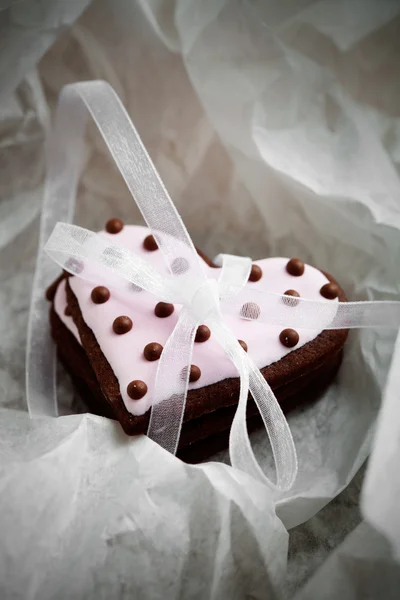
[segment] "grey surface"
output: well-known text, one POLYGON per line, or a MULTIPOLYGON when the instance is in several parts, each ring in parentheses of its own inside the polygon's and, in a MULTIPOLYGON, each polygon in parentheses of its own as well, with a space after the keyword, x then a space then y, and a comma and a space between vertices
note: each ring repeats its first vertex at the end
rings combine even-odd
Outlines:
POLYGON ((285 598, 292 598, 326 561, 335 548, 337 548, 361 521, 359 501, 364 472, 365 468, 362 468, 344 491, 326 506, 317 514, 306 522, 290 530, 287 578, 284 593, 285 598))
POLYGON ((393 556, 392 550, 386 539, 366 522, 362 522, 330 556, 316 574, 295 597, 298 600, 335 600, 339 598, 343 600, 376 600, 382 598, 389 600, 395 600, 399 597, 400 587, 400 566, 393 556))

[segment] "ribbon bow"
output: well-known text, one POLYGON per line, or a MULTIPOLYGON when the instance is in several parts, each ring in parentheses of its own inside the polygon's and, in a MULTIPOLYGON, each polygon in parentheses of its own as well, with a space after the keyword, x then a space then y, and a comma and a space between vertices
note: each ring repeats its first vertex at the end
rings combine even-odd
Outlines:
MULTIPOLYGON (((231 430, 231 460, 235 465, 259 478, 265 478, 252 452, 246 425, 246 407, 249 388, 259 409, 269 436, 276 461, 277 477, 277 487, 282 490, 289 489, 293 483, 297 469, 295 448, 287 422, 271 389, 256 366, 224 322, 222 314, 226 303, 242 292, 250 273, 252 262, 250 258, 221 255, 216 260, 223 266, 218 280, 207 278, 201 261, 192 243, 186 245, 162 232, 153 230, 161 252, 172 257, 172 275, 162 275, 138 255, 112 243, 101 235, 73 225, 58 223, 45 247, 47 254, 63 268, 72 274, 94 283, 106 277, 108 287, 120 287, 132 283, 141 287, 164 301, 182 305, 178 321, 165 346, 158 364, 148 434, 151 438, 172 453, 176 453, 184 412, 189 380, 189 372, 195 335, 199 324, 206 323, 238 370, 240 378, 240 392, 238 409, 231 430)), ((185 227, 180 220, 179 227, 185 227)))
POLYGON ((286 491, 293 485, 297 471, 297 457, 289 426, 271 389, 259 370, 226 325, 222 315, 229 314, 270 323, 270 313, 274 311, 274 324, 311 329, 332 329, 381 326, 397 327, 400 322, 400 302, 374 302, 342 303, 286 297, 257 289, 244 289, 251 267, 251 259, 226 255, 217 257, 222 268, 218 281, 208 278, 190 237, 130 119, 113 89, 106 82, 94 81, 65 86, 61 93, 55 123, 48 147, 48 168, 41 224, 40 248, 32 295, 27 352, 27 396, 30 415, 56 414, 54 347, 49 343, 46 311, 43 300, 43 289, 55 275, 54 265, 43 256, 46 251, 54 261, 73 274, 95 282, 104 277, 105 269, 110 287, 120 287, 130 282, 154 294, 160 299, 182 305, 178 321, 165 346, 158 365, 148 435, 171 452, 176 452, 185 406, 194 338, 199 324, 206 323, 238 370, 240 378, 240 396, 230 435, 230 456, 232 465, 249 473, 278 491, 286 491), (57 221, 71 221, 83 153, 83 134, 87 113, 91 114, 157 242, 170 274, 162 275, 140 257, 93 232, 57 221), (269 436, 276 467, 277 480, 275 485, 264 475, 253 454, 246 426, 246 408, 249 390, 255 400, 269 436), (251 309, 244 314, 240 311, 244 303, 251 309), (291 306, 288 323, 288 302, 291 306), (45 247, 45 242, 54 228, 53 232, 45 247))

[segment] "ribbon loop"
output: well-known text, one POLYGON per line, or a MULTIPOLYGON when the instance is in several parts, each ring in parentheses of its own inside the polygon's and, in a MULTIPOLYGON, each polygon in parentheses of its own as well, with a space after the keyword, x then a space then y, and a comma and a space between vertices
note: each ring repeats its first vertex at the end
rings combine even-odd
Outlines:
POLYGON ((229 297, 234 297, 242 291, 249 278, 252 262, 250 258, 246 257, 242 257, 225 254, 221 254, 214 258, 214 263, 222 267, 219 279, 219 283, 220 299, 226 299, 229 297))
MULTIPOLYGON (((45 259, 44 244, 58 220, 71 221, 77 186, 82 164, 84 128, 88 112, 94 120, 157 242, 171 277, 163 277, 130 253, 107 242, 98 235, 67 225, 59 225, 50 239, 46 249, 53 259, 76 276, 91 278, 105 270, 101 278, 117 286, 126 281, 132 282, 168 301, 174 301, 183 305, 177 325, 166 344, 159 362, 148 434, 171 452, 175 452, 184 414, 194 337, 199 322, 210 321, 219 333, 220 342, 237 365, 241 379, 241 389, 238 414, 242 432, 246 427, 245 403, 249 387, 249 368, 240 347, 232 334, 224 331, 221 312, 219 308, 220 298, 233 298, 245 286, 251 267, 251 260, 225 256, 219 282, 208 281, 192 241, 139 136, 114 90, 105 81, 72 83, 62 90, 49 143, 48 166, 41 225, 41 240, 31 306, 27 354, 27 391, 28 405, 31 415, 50 411, 42 399, 48 396, 50 405, 55 399, 54 372, 54 350, 45 338, 38 350, 35 340, 47 319, 47 310, 42 300, 43 288, 51 270, 45 259)), ((279 434, 272 438, 271 444, 288 444, 279 434)), ((232 465, 236 464, 234 445, 239 441, 231 437, 232 465)), ((237 464, 247 471, 246 461, 237 464)), ((287 428, 282 435, 292 437, 287 428)), ((279 456, 278 446, 273 455, 279 456)))
POLYGON ((125 287, 132 283, 146 290, 165 301, 176 301, 178 286, 175 277, 171 276, 167 277, 163 276, 147 262, 138 255, 119 245, 111 242, 100 234, 95 233, 80 227, 64 223, 57 223, 43 250, 65 270, 74 275, 95 283, 102 279, 107 279, 109 287, 125 287))
POLYGON ((151 414, 147 435, 167 450, 174 454, 177 449, 184 416, 189 378, 192 353, 197 324, 187 309, 183 308, 180 313, 178 322, 164 347, 157 369, 151 414))
MULTIPOLYGON (((194 340, 197 326, 206 320, 227 355, 236 366, 240 379, 240 397, 230 434, 230 453, 232 465, 248 472, 279 491, 290 489, 296 477, 297 457, 289 426, 270 387, 223 320, 224 313, 247 317, 240 312, 244 300, 255 304, 258 321, 268 322, 273 308, 275 324, 288 324, 288 308, 282 301, 283 296, 245 287, 251 268, 251 259, 224 255, 216 259, 222 266, 219 281, 208 280, 192 241, 136 130, 114 90, 106 82, 94 81, 67 85, 62 91, 49 144, 47 174, 41 224, 40 245, 31 303, 27 351, 27 397, 30 414, 55 414, 55 351, 50 344, 47 323, 47 308, 43 300, 44 288, 55 276, 54 269, 44 255, 44 245, 57 221, 71 221, 78 181, 82 165, 84 128, 88 113, 92 116, 143 216, 156 240, 170 275, 164 276, 153 269, 146 261, 96 234, 64 223, 57 225, 45 249, 55 261, 75 275, 95 281, 99 275, 117 287, 132 282, 165 300, 182 305, 178 321, 165 346, 158 365, 148 434, 172 453, 176 451, 185 409, 194 340), (246 425, 246 410, 249 388, 258 407, 268 434, 276 464, 277 482, 276 486, 264 475, 252 451, 246 425)), ((400 323, 400 302, 389 302, 344 304, 325 301, 317 302, 299 298, 290 309, 290 325, 315 329, 372 326, 376 325, 398 327, 400 323)))

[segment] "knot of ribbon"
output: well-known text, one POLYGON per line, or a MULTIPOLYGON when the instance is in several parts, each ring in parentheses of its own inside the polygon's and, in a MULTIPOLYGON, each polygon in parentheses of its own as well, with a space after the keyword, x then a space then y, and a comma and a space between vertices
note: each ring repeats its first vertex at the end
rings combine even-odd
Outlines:
POLYGON ((194 321, 200 323, 205 322, 212 313, 216 313, 220 314, 219 291, 218 281, 209 279, 204 282, 200 283, 194 292, 191 298, 190 303, 187 308, 194 321))
POLYGON ((165 345, 158 364, 148 434, 170 452, 176 451, 184 414, 194 338, 199 324, 206 323, 237 370, 240 378, 239 401, 231 429, 229 446, 232 465, 249 473, 279 492, 289 491, 295 481, 297 470, 297 457, 289 426, 270 387, 251 358, 242 348, 224 320, 224 315, 233 315, 268 323, 273 310, 274 325, 321 330, 364 327, 398 327, 400 323, 400 302, 359 302, 343 303, 296 298, 288 312, 289 297, 246 286, 252 259, 221 254, 214 260, 221 268, 218 280, 207 278, 203 263, 136 130, 114 90, 106 82, 94 81, 67 85, 61 93, 53 129, 48 143, 47 174, 41 222, 40 245, 33 287, 28 332, 27 355, 27 399, 30 415, 57 415, 55 384, 55 353, 47 327, 47 312, 43 300, 43 290, 57 275, 56 263, 72 274, 93 282, 106 279, 110 287, 119 287, 133 283, 165 301, 181 305, 178 321, 165 345), (92 116, 158 244, 167 268, 167 274, 162 274, 139 256, 111 242, 102 235, 71 225, 77 186, 83 162, 83 133, 88 112, 92 116), (249 391, 257 406, 270 440, 276 468, 276 485, 263 473, 252 451, 246 424, 246 409, 249 391), (245 303, 256 310, 241 311, 245 303))

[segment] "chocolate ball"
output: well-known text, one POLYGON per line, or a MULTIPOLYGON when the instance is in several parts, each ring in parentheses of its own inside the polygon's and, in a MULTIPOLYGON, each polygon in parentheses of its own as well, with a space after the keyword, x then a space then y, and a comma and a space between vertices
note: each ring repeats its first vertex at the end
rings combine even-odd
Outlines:
POLYGON ((151 361, 155 361, 159 359, 163 350, 163 346, 158 343, 154 342, 146 345, 143 353, 146 360, 151 361))
POLYGON ((188 261, 184 258, 183 257, 179 257, 175 259, 174 259, 171 265, 171 269, 172 271, 175 275, 179 275, 184 273, 189 269, 189 265, 188 261))
POLYGON ((255 264, 253 264, 251 270, 249 277, 249 281, 251 282, 255 282, 260 280, 262 276, 262 268, 255 264))
POLYGON ((72 312, 69 306, 67 305, 64 311, 65 316, 72 316, 72 312))
POLYGON ((303 275, 305 269, 305 265, 303 261, 297 258, 291 258, 293 259, 289 260, 286 266, 286 269, 289 274, 293 276, 299 276, 303 275))
POLYGON ((170 316, 174 311, 174 305, 169 303, 161 302, 159 302, 155 307, 154 311, 156 316, 160 318, 165 318, 170 316))
POLYGON ((145 396, 146 394, 148 389, 146 383, 140 380, 134 380, 129 383, 127 387, 127 392, 129 397, 134 400, 138 400, 145 396))
POLYGON ((245 352, 249 351, 248 350, 248 347, 246 343, 242 340, 238 340, 239 343, 245 352))
POLYGON ((132 329, 133 324, 131 319, 127 316, 119 316, 114 320, 113 325, 113 330, 116 334, 120 335, 124 334, 128 332, 132 329))
POLYGON ((77 274, 80 274, 83 270, 84 267, 83 262, 75 258, 71 257, 66 261, 65 265, 66 269, 65 272, 70 275, 70 269, 73 273, 77 274))
POLYGON ((93 289, 91 293, 91 298, 94 304, 102 304, 108 301, 110 297, 110 291, 104 286, 98 286, 94 288, 93 289))
POLYGON ((338 297, 339 293, 339 288, 337 284, 330 282, 321 287, 320 292, 320 293, 324 298, 329 299, 334 299, 338 297))
POLYGON ((197 330, 195 337, 195 342, 200 343, 202 343, 206 341, 210 338, 211 333, 209 327, 205 325, 200 325, 197 330))
POLYGON ((103 256, 105 259, 105 264, 110 265, 114 265, 119 262, 120 262, 124 255, 124 253, 122 249, 118 247, 111 246, 106 248, 103 252, 103 256))
POLYGON ((284 298, 282 299, 285 304, 293 307, 298 305, 299 304, 298 300, 295 300, 295 298, 299 298, 300 294, 295 290, 291 289, 284 291, 285 296, 289 296, 291 298, 284 298))
POLYGON ((149 251, 154 251, 158 249, 158 245, 153 235, 150 234, 144 239, 143 244, 144 248, 149 251))
POLYGON ((299 341, 299 335, 297 331, 293 329, 289 328, 287 328, 281 332, 279 338, 281 343, 286 347, 291 348, 295 346, 296 346, 299 341))
POLYGON ((201 371, 199 367, 195 365, 192 364, 190 367, 189 380, 189 382, 193 382, 197 381, 200 377, 201 375, 201 371))
MULTIPOLYGON (((195 365, 191 365, 190 367, 189 376, 189 382, 193 382, 197 381, 200 377, 201 375, 201 371, 199 367, 195 365)), ((184 367, 181 372, 181 375, 182 379, 185 379, 187 375, 188 368, 184 367)))
POLYGON ((106 231, 111 234, 117 234, 123 229, 124 225, 123 221, 121 219, 117 218, 113 218, 109 220, 108 220, 105 226, 106 231))
POLYGON ((260 308, 257 303, 250 302, 249 303, 245 303, 241 308, 240 315, 245 318, 254 320, 258 319, 258 318, 260 314, 260 308))

